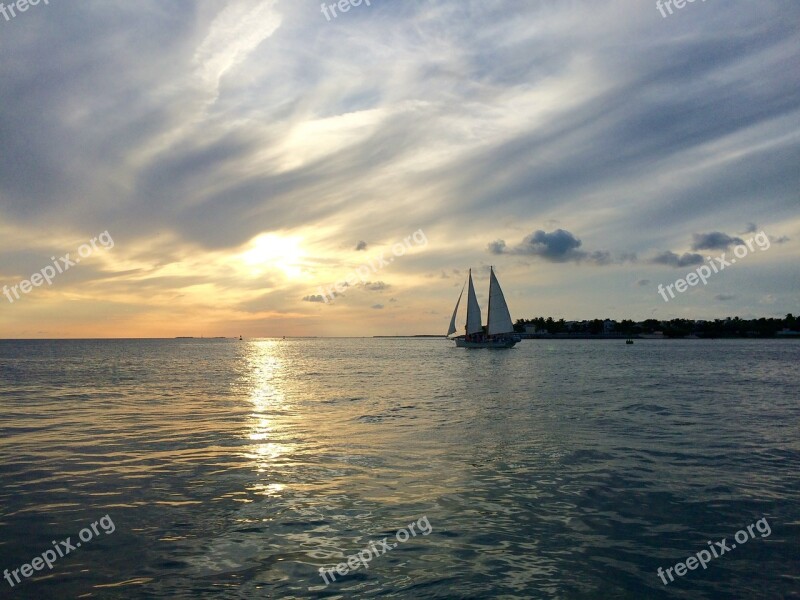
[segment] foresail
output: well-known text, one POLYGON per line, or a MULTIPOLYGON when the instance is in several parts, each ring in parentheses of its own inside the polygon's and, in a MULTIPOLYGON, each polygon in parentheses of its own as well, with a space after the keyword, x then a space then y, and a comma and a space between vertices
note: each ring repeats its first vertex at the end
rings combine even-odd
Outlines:
POLYGON ((462 289, 460 294, 452 316, 450 324, 447 335, 448 337, 457 331, 456 326, 456 320, 457 314, 461 299, 463 295, 464 288, 462 285, 462 289))
POLYGON ((470 270, 468 282, 468 296, 467 317, 466 330, 469 335, 482 332, 483 328, 481 321, 481 314, 474 288, 470 270))
POLYGON ((513 332, 514 329, 509 310, 498 281, 492 269, 490 275, 489 307, 488 324, 488 334, 493 335, 513 332))

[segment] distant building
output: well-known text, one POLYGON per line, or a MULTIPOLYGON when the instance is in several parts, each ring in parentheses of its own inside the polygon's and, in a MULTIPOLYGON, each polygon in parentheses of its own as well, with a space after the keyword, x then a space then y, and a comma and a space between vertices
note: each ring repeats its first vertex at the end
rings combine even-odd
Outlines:
POLYGON ((663 333, 663 331, 655 331, 651 334, 641 334, 640 337, 644 339, 665 339, 665 337, 663 333))
POLYGON ((785 328, 775 334, 778 336, 785 337, 800 336, 800 332, 796 331, 793 331, 787 328, 785 328))

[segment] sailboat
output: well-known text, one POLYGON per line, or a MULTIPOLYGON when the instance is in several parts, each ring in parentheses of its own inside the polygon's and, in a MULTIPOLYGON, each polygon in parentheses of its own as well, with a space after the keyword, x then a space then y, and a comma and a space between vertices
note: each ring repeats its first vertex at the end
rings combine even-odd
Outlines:
MULTIPOLYGON (((485 327, 481 324, 481 311, 477 301, 470 269, 467 283, 464 284, 468 291, 465 335, 460 335, 453 338, 458 348, 511 348, 522 338, 514 333, 514 328, 506 301, 492 267, 490 267, 490 276, 488 321, 485 327)), ((457 332, 456 321, 458 310, 464 291, 463 286, 453 313, 447 335, 448 338, 457 332)))

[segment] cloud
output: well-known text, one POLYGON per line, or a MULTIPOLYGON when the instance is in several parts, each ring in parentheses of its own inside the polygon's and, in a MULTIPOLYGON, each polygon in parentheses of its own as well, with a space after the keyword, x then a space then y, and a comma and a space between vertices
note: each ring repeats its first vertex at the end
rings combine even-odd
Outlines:
POLYGON ((539 229, 525 237, 520 245, 516 248, 515 253, 538 256, 553 262, 564 262, 570 260, 580 260, 584 254, 576 251, 583 243, 571 233, 561 228, 549 233, 539 229))
POLYGON ((756 223, 751 222, 747 224, 745 229, 743 233, 746 234, 750 233, 754 233, 758 231, 758 228, 756 223))
POLYGON ((583 243, 571 233, 562 229, 558 229, 552 232, 548 233, 543 230, 537 230, 527 236, 516 246, 509 248, 504 240, 498 239, 488 244, 487 250, 493 254, 508 254, 530 256, 536 256, 551 262, 564 262, 572 260, 580 261, 588 256, 585 252, 577 250, 583 243))
POLYGON ((636 286, 642 287, 647 286, 652 282, 648 279, 641 279, 636 282, 636 286))
POLYGON ((226 73, 245 60, 265 39, 269 37, 280 27, 282 19, 275 9, 276 0, 233 0, 220 10, 211 24, 206 37, 196 50, 193 60, 198 78, 213 91, 213 100, 217 99, 221 81, 226 73))
POLYGON ((685 253, 681 256, 671 251, 664 251, 664 252, 650 259, 650 263, 670 266, 675 267, 684 267, 698 265, 703 263, 704 259, 700 254, 690 253, 685 253))
POLYGON ((523 238, 522 242, 510 249, 504 240, 499 239, 488 244, 488 251, 493 254, 507 254, 531 256, 537 256, 551 262, 565 262, 571 260, 580 260, 585 257, 587 253, 576 251, 583 243, 571 233, 561 228, 549 233, 542 230, 537 230, 523 238))
MULTIPOLYGON (((219 3, 105 0, 101 2, 53 3, 0 26, 0 269, 19 280, 69 240, 119 230, 118 248, 79 295, 81 308, 119 301, 120 311, 104 322, 109 334, 140 335, 125 317, 126 306, 144 307, 153 317, 146 333, 163 334, 174 322, 175 294, 187 294, 181 311, 229 327, 266 277, 272 294, 252 306, 290 311, 320 283, 333 284, 350 268, 357 242, 369 240, 368 249, 386 248, 423 225, 432 242, 427 252, 396 259, 387 275, 417 293, 403 300, 404 323, 419 323, 420 306, 435 305, 453 265, 476 265, 492 254, 516 266, 502 283, 519 293, 516 311, 561 309, 577 314, 591 309, 602 284, 622 313, 649 312, 631 297, 631 273, 609 266, 602 275, 586 272, 570 286, 542 298, 534 282, 552 281, 564 264, 613 265, 673 249, 659 264, 691 263, 691 233, 723 228, 738 236, 739 222, 768 220, 775 233, 798 237, 800 87, 785 66, 800 63, 800 3, 782 0, 736 1, 734 10, 694 3, 691 14, 662 19, 653 6, 616 0, 598 9, 589 2, 521 2, 511 10, 484 0, 373 3, 373 8, 343 14, 333 24, 304 3, 267 0, 224 0, 219 3), (253 237, 270 231, 297 237, 306 256, 294 280, 268 270, 256 277, 238 265, 236 255, 253 237), (24 240, 38 246, 35 254, 19 265, 12 259, 24 240), (138 286, 145 272, 160 293, 138 286), (519 263, 535 262, 538 278, 519 263)), ((777 294, 775 309, 793 310, 786 287, 796 280, 796 257, 785 248, 759 256, 765 268, 736 270, 737 285, 777 294)), ((81 327, 20 310, 2 324, 5 334, 66 329, 81 337, 81 327)), ((363 332, 369 327, 352 315, 315 324, 302 314, 285 331, 363 332)), ((52 316, 79 303, 53 289, 52 316)))
POLYGON ((788 236, 779 236, 781 237, 773 238, 769 238, 771 241, 777 244, 781 245, 791 240, 788 236))
POLYGON ((614 262, 609 252, 607 251, 593 251, 585 255, 585 260, 586 260, 596 265, 601 266, 611 264, 614 262))
POLYGON ((498 255, 505 253, 506 248, 506 244, 504 240, 499 239, 495 241, 488 244, 488 251, 493 254, 498 255))
POLYGON ((736 296, 735 295, 723 294, 719 294, 714 297, 715 301, 716 300, 724 302, 727 301, 735 300, 736 296))
POLYGON ((579 262, 587 262, 599 266, 636 260, 636 255, 632 253, 626 253, 614 259, 609 251, 602 250, 586 251, 578 249, 582 246, 582 241, 570 232, 563 229, 558 229, 549 233, 542 230, 537 230, 523 238, 521 242, 515 246, 509 248, 504 240, 498 239, 488 244, 487 249, 491 254, 499 255, 504 254, 538 257, 548 262, 561 263, 570 261, 579 262))
POLYGON ((708 233, 697 233, 693 234, 693 239, 692 250, 726 250, 733 245, 743 245, 744 241, 741 238, 733 237, 721 232, 712 232, 708 233))
POLYGON ((384 305, 382 304, 376 304, 371 306, 372 309, 380 310, 384 308, 384 305))
POLYGON ((371 291, 382 291, 390 288, 390 285, 382 281, 370 282, 368 281, 361 284, 364 289, 371 291))
POLYGON ((367 242, 362 240, 358 242, 355 248, 356 251, 366 251, 368 246, 367 242))
POLYGON ((310 295, 302 298, 302 300, 306 302, 317 303, 325 303, 325 298, 321 295, 310 295))

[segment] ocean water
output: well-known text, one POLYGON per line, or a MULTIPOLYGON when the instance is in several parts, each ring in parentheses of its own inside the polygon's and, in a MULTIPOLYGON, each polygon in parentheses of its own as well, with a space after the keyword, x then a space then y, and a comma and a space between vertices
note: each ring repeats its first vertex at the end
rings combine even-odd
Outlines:
POLYGON ((777 340, 595 341, 525 340, 511 351, 459 350, 443 339, 295 339, 259 340, 1 341, 0 351, 0 568, 13 571, 70 538, 70 551, 16 584, 0 579, 2 598, 631 598, 800 598, 800 465, 799 340, 777 340), (665 585, 656 574, 726 538, 729 551, 665 585), (326 584, 319 568, 333 568, 361 550, 368 562, 326 584), (750 525, 754 533, 733 549, 734 534, 750 525))

